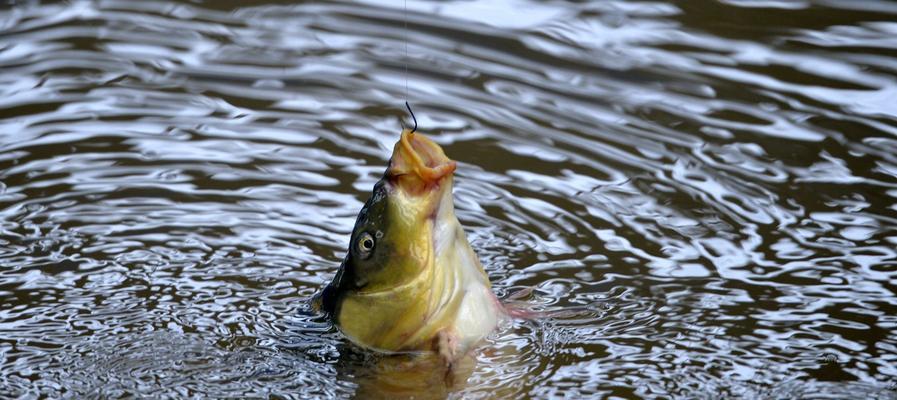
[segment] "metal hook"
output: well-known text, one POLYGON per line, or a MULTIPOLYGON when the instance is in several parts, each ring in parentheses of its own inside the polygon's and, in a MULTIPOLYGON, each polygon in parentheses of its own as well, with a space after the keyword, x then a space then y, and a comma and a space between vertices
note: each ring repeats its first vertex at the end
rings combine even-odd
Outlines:
POLYGON ((414 123, 414 127, 411 131, 410 133, 414 133, 416 131, 418 124, 413 112, 408 102, 406 101, 405 103, 407 108, 413 119, 414 123))

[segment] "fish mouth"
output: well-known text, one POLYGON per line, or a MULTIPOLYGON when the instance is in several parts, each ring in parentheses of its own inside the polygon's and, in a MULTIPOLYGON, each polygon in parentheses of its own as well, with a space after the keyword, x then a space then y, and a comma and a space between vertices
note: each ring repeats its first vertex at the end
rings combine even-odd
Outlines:
POLYGON ((441 179, 452 176, 456 168, 456 162, 449 159, 440 146, 422 134, 404 130, 394 148, 393 154, 386 172, 387 176, 401 187, 413 193, 420 193, 439 185, 441 179))

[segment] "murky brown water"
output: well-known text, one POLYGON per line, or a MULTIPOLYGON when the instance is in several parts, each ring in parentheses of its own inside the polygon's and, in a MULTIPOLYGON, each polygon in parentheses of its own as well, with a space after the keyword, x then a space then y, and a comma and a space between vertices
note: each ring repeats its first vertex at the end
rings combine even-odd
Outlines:
POLYGON ((455 194, 458 213, 500 296, 534 285, 533 304, 546 308, 589 305, 595 316, 516 322, 504 327, 478 352, 467 383, 450 388, 428 386, 427 395, 473 398, 621 397, 664 398, 897 398, 897 3, 871 0, 544 2, 526 0, 409 2, 407 19, 400 2, 302 3, 279 1, 4 1, 0 21, 0 397, 372 397, 382 390, 371 377, 377 361, 353 348, 305 301, 335 274, 357 212, 383 169, 404 117, 405 76, 420 126, 459 161, 455 194))

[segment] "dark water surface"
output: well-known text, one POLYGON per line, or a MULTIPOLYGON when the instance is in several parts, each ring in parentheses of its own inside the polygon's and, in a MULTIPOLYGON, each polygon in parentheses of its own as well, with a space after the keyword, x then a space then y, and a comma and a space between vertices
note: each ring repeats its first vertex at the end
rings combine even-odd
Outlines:
POLYGON ((0 13, 0 397, 375 397, 387 390, 376 381, 377 360, 354 349, 305 301, 335 274, 357 212, 382 171, 404 118, 405 80, 422 131, 432 135, 459 164, 455 191, 457 212, 500 297, 535 286, 530 303, 542 308, 589 306, 594 315, 508 323, 478 351, 466 382, 448 388, 427 384, 424 396, 479 398, 616 397, 667 398, 897 398, 897 3, 873 0, 537 2, 529 0, 409 1, 406 19, 401 1, 303 3, 282 1, 3 1, 0 13))

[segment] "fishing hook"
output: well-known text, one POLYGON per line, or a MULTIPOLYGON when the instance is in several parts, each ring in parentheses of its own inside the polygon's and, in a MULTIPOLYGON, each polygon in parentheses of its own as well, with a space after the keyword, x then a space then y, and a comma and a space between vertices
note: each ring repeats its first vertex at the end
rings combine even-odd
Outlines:
POLYGON ((406 100, 405 102, 406 106, 413 119, 414 123, 414 128, 412 129, 410 133, 414 133, 416 130, 418 126, 418 124, 415 116, 408 102, 406 100))

